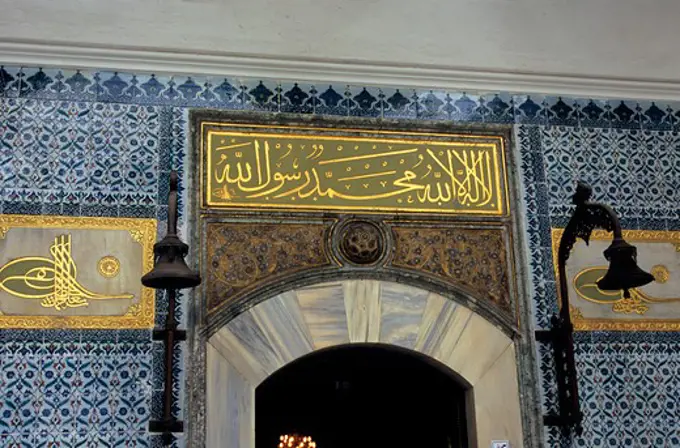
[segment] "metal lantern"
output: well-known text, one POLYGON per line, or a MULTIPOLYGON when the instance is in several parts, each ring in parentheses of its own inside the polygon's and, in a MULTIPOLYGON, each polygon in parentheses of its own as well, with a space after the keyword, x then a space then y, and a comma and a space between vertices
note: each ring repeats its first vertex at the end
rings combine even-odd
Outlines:
POLYGON ((604 256, 610 263, 609 269, 604 277, 597 282, 599 288, 605 290, 624 290, 624 297, 629 297, 629 289, 645 285, 654 280, 653 276, 638 267, 636 258, 637 252, 636 248, 624 241, 619 219, 609 205, 589 201, 593 190, 587 185, 579 182, 573 200, 576 207, 563 233, 559 244, 557 262, 561 308, 558 314, 552 317, 550 330, 536 330, 536 340, 552 343, 555 362, 559 404, 559 413, 544 416, 544 424, 550 426, 560 426, 565 432, 574 427, 577 434, 581 433, 582 414, 580 408, 574 355, 573 334, 566 274, 566 263, 577 238, 581 238, 588 244, 593 229, 600 228, 613 232, 613 242, 604 252, 604 256))
POLYGON ((170 177, 170 184, 167 234, 162 240, 154 245, 155 264, 153 270, 142 277, 142 285, 156 289, 180 289, 197 287, 201 281, 200 275, 187 266, 185 258, 188 253, 188 245, 181 241, 177 234, 178 203, 177 199, 178 181, 177 171, 172 171, 170 177))
POLYGON ((604 252, 604 256, 610 263, 609 269, 603 278, 596 283, 601 290, 623 290, 626 297, 629 297, 629 289, 646 285, 653 281, 654 277, 649 273, 642 270, 637 264, 637 249, 633 246, 629 244, 621 238, 615 238, 611 245, 604 252))
POLYGON ((168 202, 168 218, 167 233, 163 239, 154 246, 155 263, 154 268, 141 279, 143 285, 150 288, 166 290, 168 299, 166 320, 164 328, 153 330, 153 341, 164 341, 165 349, 165 366, 163 401, 163 417, 159 420, 153 420, 148 423, 150 432, 162 434, 162 441, 165 446, 170 446, 173 441, 173 433, 183 432, 183 422, 174 418, 172 414, 173 400, 172 390, 173 378, 173 348, 176 342, 186 340, 186 330, 178 330, 175 316, 176 290, 197 287, 201 282, 200 275, 188 267, 185 261, 188 251, 188 246, 177 236, 178 202, 178 172, 172 171, 170 175, 170 188, 168 202))

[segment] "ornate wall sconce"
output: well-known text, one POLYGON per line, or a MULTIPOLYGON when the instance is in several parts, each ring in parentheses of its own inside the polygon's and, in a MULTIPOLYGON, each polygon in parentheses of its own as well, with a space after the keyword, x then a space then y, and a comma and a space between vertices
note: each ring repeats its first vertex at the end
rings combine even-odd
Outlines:
POLYGON ((177 234, 178 204, 178 177, 177 172, 173 171, 170 176, 170 188, 168 204, 168 223, 166 236, 154 246, 155 262, 153 270, 143 276, 141 280, 143 285, 150 288, 166 290, 168 298, 168 308, 164 329, 153 330, 153 341, 161 340, 165 342, 165 380, 163 402, 163 420, 149 421, 149 431, 155 433, 162 433, 163 443, 168 447, 172 442, 173 438, 172 433, 183 432, 183 422, 174 418, 172 414, 173 354, 174 343, 186 340, 186 331, 177 329, 175 314, 176 291, 180 289, 193 288, 202 283, 199 274, 189 268, 184 259, 188 253, 188 245, 181 241, 177 234))
POLYGON ((558 272, 561 303, 559 314, 552 317, 550 330, 536 330, 536 341, 552 342, 557 375, 559 414, 544 416, 544 424, 548 426, 560 426, 567 433, 573 428, 579 436, 582 432, 582 414, 580 409, 573 343, 573 328, 571 320, 566 273, 566 263, 577 238, 581 238, 588 244, 592 231, 597 227, 614 233, 612 243, 603 253, 610 264, 607 274, 596 283, 601 290, 624 290, 624 297, 630 297, 629 289, 646 285, 654 280, 653 276, 639 268, 636 261, 637 249, 622 238, 622 232, 619 220, 613 210, 607 205, 589 201, 592 191, 588 185, 579 182, 572 202, 577 206, 563 233, 558 250, 558 272))

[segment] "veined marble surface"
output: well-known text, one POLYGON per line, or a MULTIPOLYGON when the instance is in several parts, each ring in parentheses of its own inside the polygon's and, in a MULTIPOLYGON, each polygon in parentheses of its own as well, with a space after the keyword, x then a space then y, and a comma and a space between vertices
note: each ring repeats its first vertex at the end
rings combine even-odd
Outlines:
POLYGON ((318 349, 352 343, 381 343, 404 347, 429 356, 447 366, 470 387, 476 423, 473 436, 479 448, 489 446, 492 440, 509 440, 513 447, 522 447, 522 431, 514 343, 500 330, 467 308, 439 295, 401 284, 370 280, 349 280, 317 285, 282 294, 259 304, 229 322, 209 340, 207 357, 208 435, 207 440, 226 448, 253 448, 255 435, 253 423, 255 417, 254 398, 255 388, 272 373, 297 358, 318 349))
POLYGON ((254 422, 255 388, 214 348, 209 344, 207 348, 207 376, 206 380, 208 393, 206 399, 206 414, 208 431, 206 435, 206 447, 254 447, 254 422))

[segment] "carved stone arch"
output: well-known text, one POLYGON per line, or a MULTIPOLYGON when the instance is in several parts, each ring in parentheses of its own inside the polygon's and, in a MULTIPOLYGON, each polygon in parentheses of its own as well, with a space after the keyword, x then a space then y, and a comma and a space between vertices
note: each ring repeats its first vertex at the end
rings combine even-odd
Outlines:
POLYGON ((243 295, 225 307, 210 315, 206 329, 209 337, 234 318, 259 304, 293 289, 312 287, 316 285, 349 280, 371 280, 401 284, 407 287, 423 289, 470 309, 471 309, 512 338, 518 334, 516 323, 507 314, 501 313, 490 302, 484 298, 474 296, 469 292, 452 284, 422 275, 409 275, 401 272, 361 271, 344 272, 336 269, 329 270, 313 269, 306 272, 297 273, 290 276, 268 279, 257 284, 257 288, 243 295))
POLYGON ((202 264, 207 265, 205 295, 207 315, 204 321, 208 336, 238 315, 260 302, 290 289, 349 278, 364 278, 398 282, 436 292, 476 311, 511 335, 517 335, 517 318, 513 303, 515 285, 509 274, 513 265, 507 227, 491 223, 463 224, 452 222, 421 222, 415 225, 405 221, 365 220, 381 228, 384 241, 382 245, 383 255, 373 264, 360 266, 343 259, 338 248, 342 246, 341 230, 355 219, 299 219, 294 221, 254 222, 240 218, 228 219, 207 220, 204 237, 209 242, 202 264), (446 251, 452 247, 460 249, 457 258, 447 259, 446 251), (464 266, 458 273, 454 268, 464 266), (430 255, 420 256, 421 251, 430 255))
POLYGON ((469 308, 425 289, 381 280, 356 279, 317 284, 281 293, 244 311, 229 321, 208 339, 206 354, 206 446, 220 446, 228 448, 254 448, 255 388, 266 378, 285 365, 315 350, 348 344, 365 343, 379 343, 393 345, 417 352, 436 360, 446 366, 468 384, 474 424, 470 431, 471 447, 486 447, 495 439, 509 440, 512 446, 522 446, 523 442, 515 342, 506 333, 469 308))

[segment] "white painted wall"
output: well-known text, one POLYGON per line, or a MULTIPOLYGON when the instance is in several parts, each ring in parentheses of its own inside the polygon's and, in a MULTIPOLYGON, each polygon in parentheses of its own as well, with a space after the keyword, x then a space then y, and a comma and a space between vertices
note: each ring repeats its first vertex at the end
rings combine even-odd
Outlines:
POLYGON ((540 89, 543 81, 590 85, 606 82, 612 87, 634 81, 652 88, 675 90, 680 73, 680 52, 676 51, 680 36, 680 3, 676 0, 57 0, 0 0, 0 61, 29 63, 37 58, 58 64, 57 54, 66 65, 89 59, 92 67, 107 58, 125 59, 151 71, 166 63, 169 70, 202 66, 208 72, 238 71, 238 67, 265 66, 272 70, 309 72, 308 67, 324 67, 341 79, 366 71, 413 79, 429 75, 428 83, 474 82, 475 78, 537 84, 540 89), (68 44, 45 48, 44 43, 68 44), (147 53, 129 50, 152 50, 147 53))

